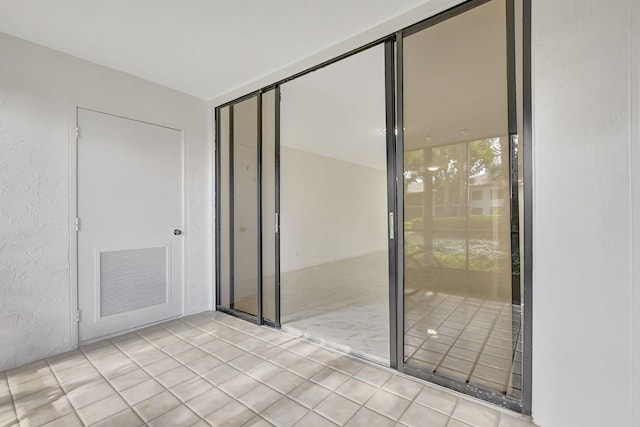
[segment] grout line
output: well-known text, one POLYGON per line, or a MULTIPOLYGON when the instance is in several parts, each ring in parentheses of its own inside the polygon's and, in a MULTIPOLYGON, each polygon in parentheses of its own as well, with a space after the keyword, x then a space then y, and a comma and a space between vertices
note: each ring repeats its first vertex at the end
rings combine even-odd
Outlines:
MULTIPOLYGON (((434 373, 440 368, 443 362, 463 334, 465 330, 469 327, 469 324, 473 321, 480 311, 485 302, 482 302, 475 311, 471 317, 466 323, 464 328, 460 330, 460 331, 451 344, 440 360, 436 365, 433 370, 434 373)), ((467 298, 464 298, 462 302, 457 306, 455 310, 448 315, 441 323, 440 326, 441 326, 461 307, 459 306, 466 302, 467 298)), ((446 369, 450 369, 445 366, 446 369)))
MULTIPOLYGON (((91 360, 81 348, 80 350, 85 358, 92 366, 103 380, 111 387, 115 394, 122 399, 127 406, 137 415, 139 415, 134 409, 120 393, 115 388, 109 379, 106 378, 101 371, 91 360)), ((106 339, 119 350, 118 351, 130 360, 129 356, 124 353, 111 339, 106 339)), ((96 423, 104 420, 115 415, 125 411, 126 408, 122 410, 96 421, 96 423)), ((98 402, 102 401, 111 397, 112 396, 107 396, 94 402, 85 406, 89 406, 98 402)), ((85 426, 84 422, 78 414, 78 417, 85 426)), ((77 413, 74 405, 70 402, 71 405, 77 413)), ((140 418, 144 423, 144 421, 140 416, 140 418)), ((99 358, 106 357, 104 356, 99 358)), ((79 410, 83 408, 79 408, 79 410)))
POLYGON ((4 371, 3 374, 7 385, 7 389, 9 392, 9 396, 11 397, 11 401, 15 417, 15 419, 19 424, 19 420, 14 396, 10 386, 8 378, 7 371, 4 371))
MULTIPOLYGON (((504 306, 503 306, 493 320, 492 324, 487 335, 484 340, 480 349, 477 354, 474 362, 470 372, 468 375, 466 383, 469 383, 474 376, 473 375, 481 357, 484 352, 488 342, 491 337, 499 318, 504 310, 504 306)), ((501 392, 506 393, 508 387, 504 385, 504 381, 502 381, 503 389, 501 392)))
MULTIPOLYGON (((66 397, 73 412, 80 421, 83 426, 85 426, 86 425, 77 412, 76 408, 68 397, 67 394, 54 371, 51 366, 49 359, 45 359, 47 365, 58 385, 58 386, 63 393, 64 396, 66 397)), ((58 419, 64 416, 68 415, 69 414, 65 414, 52 420, 46 422, 49 423, 58 419)), ((86 360, 86 355, 85 358, 86 360)), ((17 411, 16 414, 17 416, 17 411)))

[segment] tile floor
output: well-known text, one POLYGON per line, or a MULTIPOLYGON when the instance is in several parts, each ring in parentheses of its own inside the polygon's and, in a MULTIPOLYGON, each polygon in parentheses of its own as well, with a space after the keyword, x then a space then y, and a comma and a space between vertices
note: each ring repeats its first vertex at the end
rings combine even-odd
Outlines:
POLYGON ((371 359, 388 363, 389 356, 388 256, 386 250, 375 253, 281 273, 281 293, 282 305, 281 321, 284 329, 335 345, 346 351, 367 356, 371 359))
MULTIPOLYGON (((521 307, 507 302, 498 302, 434 292, 423 292, 407 298, 405 302, 405 362, 411 367, 505 394, 516 399, 521 399, 522 365, 521 307)), ((387 259, 386 251, 282 273, 282 325, 284 329, 365 357, 383 363, 389 361, 389 333, 387 259)))
POLYGON ((519 400, 522 395, 522 352, 521 307, 507 303, 477 299, 445 294, 429 293, 406 303, 405 328, 405 363, 409 366, 438 374, 487 389, 498 391, 519 400))
POLYGON ((0 373, 0 426, 140 426, 203 426, 210 425, 233 426, 362 426, 525 427, 533 425, 520 416, 323 347, 267 327, 261 327, 218 312, 205 312, 91 344, 73 351, 0 373))

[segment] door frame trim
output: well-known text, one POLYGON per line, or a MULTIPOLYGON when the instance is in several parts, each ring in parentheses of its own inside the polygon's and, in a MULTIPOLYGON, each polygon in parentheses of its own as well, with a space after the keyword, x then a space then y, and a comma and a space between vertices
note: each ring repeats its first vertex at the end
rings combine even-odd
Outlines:
MULTIPOLYGON (((524 251, 521 255, 524 278, 524 295, 522 324, 523 330, 523 368, 522 399, 516 403, 514 399, 509 399, 500 394, 489 392, 488 396, 484 390, 471 391, 459 382, 439 376, 430 376, 416 375, 411 368, 403 366, 403 308, 400 303, 391 308, 390 317, 395 313, 396 319, 395 339, 391 338, 391 353, 396 346, 397 371, 410 373, 417 377, 464 393, 471 396, 476 395, 491 403, 521 412, 525 415, 532 415, 532 330, 533 252, 532 233, 533 199, 532 180, 533 176, 532 141, 532 85, 531 68, 532 64, 531 39, 532 0, 503 0, 508 3, 512 1, 520 1, 522 5, 522 39, 521 44, 522 70, 521 82, 522 88, 523 130, 521 152, 524 157, 522 174, 523 184, 524 213, 520 220, 520 225, 524 238, 524 251)), ((403 301, 404 297, 403 285, 404 255, 403 234, 400 230, 403 223, 403 183, 401 182, 403 166, 403 153, 402 60, 402 38, 424 29, 488 2, 492 0, 467 0, 456 2, 443 10, 392 33, 289 76, 244 95, 218 105, 213 108, 217 110, 239 102, 258 93, 270 90, 296 78, 315 71, 368 49, 379 44, 395 41, 394 51, 395 55, 395 124, 400 128, 394 142, 396 154, 395 163, 397 177, 394 227, 396 254, 395 265, 397 276, 395 283, 390 283, 390 287, 395 287, 397 301, 403 301)), ((394 335, 393 322, 390 318, 390 336, 394 335)), ((219 169, 216 169, 216 179, 219 180, 219 169)), ((279 179, 275 190, 279 193, 279 179)), ((390 354, 390 361, 394 359, 394 354, 390 354)), ((219 280, 215 284, 217 292, 219 280)), ((276 162, 280 162, 278 153, 276 162)), ((219 311, 228 312, 227 308, 219 311)), ((390 204, 388 212, 392 212, 390 204)), ((275 170, 279 171, 279 164, 275 170)))
POLYGON ((104 111, 74 103, 68 106, 69 168, 69 267, 70 291, 69 295, 70 343, 73 348, 77 348, 81 344, 93 342, 138 329, 143 326, 160 323, 170 319, 178 318, 184 316, 186 307, 186 285, 188 276, 186 265, 189 238, 187 231, 188 220, 187 212, 186 165, 187 156, 185 131, 168 125, 151 122, 104 111), (78 118, 80 109, 96 113, 104 114, 114 117, 160 127, 180 132, 181 154, 181 192, 180 209, 182 218, 180 226, 183 231, 183 239, 180 260, 182 264, 181 285, 180 291, 182 299, 179 315, 131 328, 83 341, 80 340, 79 331, 79 317, 80 313, 79 298, 78 263, 78 230, 76 230, 76 219, 78 215, 78 151, 79 124, 78 118))

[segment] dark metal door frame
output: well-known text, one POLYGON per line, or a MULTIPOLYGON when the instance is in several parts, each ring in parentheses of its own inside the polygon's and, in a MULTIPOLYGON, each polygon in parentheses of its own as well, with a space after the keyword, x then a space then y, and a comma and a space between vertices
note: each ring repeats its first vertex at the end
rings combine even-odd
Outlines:
MULTIPOLYGON (((514 14, 513 1, 522 1, 522 53, 523 133, 518 154, 523 156, 524 204, 523 222, 513 216, 519 213, 511 208, 513 224, 522 225, 524 232, 523 272, 524 276, 523 339, 523 400, 511 399, 500 393, 488 391, 439 376, 423 374, 404 365, 404 233, 403 222, 404 192, 403 173, 404 169, 403 48, 403 38, 492 0, 470 0, 411 26, 265 87, 260 90, 215 107, 216 223, 215 259, 216 263, 216 304, 217 309, 259 324, 265 324, 279 328, 281 324, 280 277, 280 85, 294 79, 356 54, 378 44, 384 43, 385 61, 385 83, 388 208, 389 256, 390 366, 398 370, 526 414, 531 415, 532 310, 532 222, 532 167, 531 66, 531 0, 506 0, 508 16, 507 38, 510 152, 510 173, 517 162, 514 153, 513 137, 517 132, 515 108, 515 92, 514 65, 516 50, 513 38, 514 28, 509 19, 514 14), (261 93, 275 89, 275 186, 276 235, 275 240, 275 288, 276 320, 262 319, 262 239, 259 235, 259 316, 254 316, 218 305, 221 300, 221 261, 220 222, 221 196, 220 169, 221 165, 220 146, 220 109, 230 106, 230 146, 233 147, 233 105, 253 96, 259 96, 258 120, 259 146, 258 170, 262 172, 261 155, 262 144, 261 107, 261 93)), ((259 230, 262 231, 262 189, 260 184, 258 190, 258 204, 259 230)), ((230 203, 233 210, 233 178, 231 169, 230 184, 230 203)), ((233 238, 230 232, 230 259, 233 260, 233 238)), ((511 186, 513 193, 514 183, 512 177, 511 186)), ((233 275, 233 263, 230 270, 233 275)))

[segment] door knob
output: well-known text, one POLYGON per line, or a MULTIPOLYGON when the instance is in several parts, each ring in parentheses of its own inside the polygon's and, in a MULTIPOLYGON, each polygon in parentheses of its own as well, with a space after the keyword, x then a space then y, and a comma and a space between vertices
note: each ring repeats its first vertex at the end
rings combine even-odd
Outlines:
POLYGON ((182 231, 178 229, 175 229, 173 233, 175 234, 173 235, 181 235, 182 233, 182 231))

